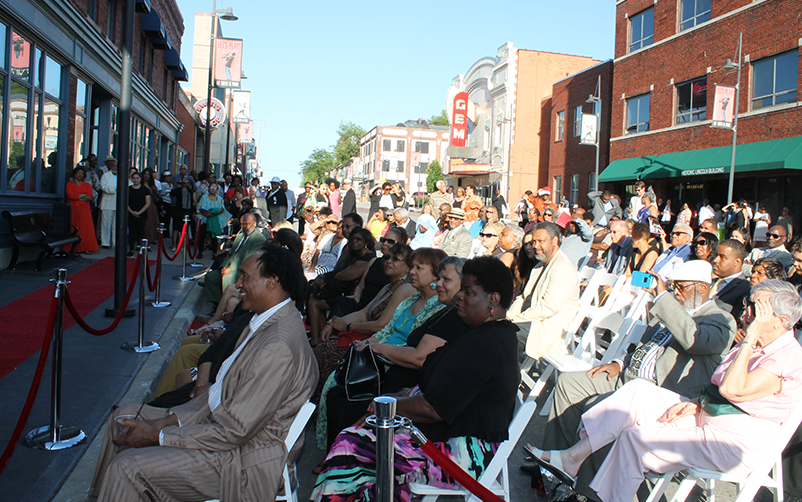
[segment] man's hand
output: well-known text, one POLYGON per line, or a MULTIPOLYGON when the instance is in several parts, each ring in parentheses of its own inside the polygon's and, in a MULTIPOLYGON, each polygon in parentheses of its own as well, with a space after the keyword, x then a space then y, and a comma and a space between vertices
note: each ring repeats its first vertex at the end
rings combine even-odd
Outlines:
POLYGON ((587 375, 593 378, 602 373, 607 373, 607 380, 609 381, 616 377, 620 373, 621 369, 617 363, 613 362, 602 365, 593 368, 587 372, 587 375))
POLYGON ((320 340, 323 342, 328 342, 332 333, 332 328, 331 324, 326 324, 321 331, 320 336, 320 340))
POLYGON ((191 392, 189 396, 193 399, 202 395, 206 393, 210 389, 211 384, 207 382, 203 383, 197 381, 191 392))
POLYGON ((348 323, 344 321, 341 317, 335 316, 330 319, 329 323, 333 329, 340 331, 345 331, 348 323))
POLYGON ((227 267, 222 267, 221 270, 221 275, 224 276, 230 273, 231 271, 231 269, 227 267))
POLYGON ((200 343, 210 343, 216 341, 219 337, 225 330, 220 327, 217 327, 209 329, 204 329, 200 334, 200 343))
POLYGON ((688 401, 673 405, 660 417, 656 421, 660 423, 671 423, 681 418, 693 415, 699 412, 700 407, 698 403, 692 401, 688 401))
POLYGON ((115 445, 127 448, 139 448, 159 445, 159 433, 160 429, 153 425, 152 421, 140 420, 118 420, 119 424, 130 427, 128 434, 124 436, 115 438, 112 440, 115 445))

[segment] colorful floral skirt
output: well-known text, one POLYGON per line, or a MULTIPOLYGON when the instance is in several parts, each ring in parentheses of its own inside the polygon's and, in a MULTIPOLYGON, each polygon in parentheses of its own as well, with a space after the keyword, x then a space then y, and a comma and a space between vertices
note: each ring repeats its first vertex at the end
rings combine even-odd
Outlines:
MULTIPOLYGON (((371 501, 376 499, 376 439, 372 430, 352 427, 341 432, 328 454, 311 497, 313 501, 336 502, 371 501)), ((397 430, 395 436, 395 456, 394 467, 396 482, 393 499, 399 502, 408 502, 412 499, 408 483, 413 482, 444 488, 459 488, 459 484, 450 477, 421 450, 414 446, 407 430, 397 430)), ((473 437, 453 437, 442 443, 434 443, 442 452, 477 480, 491 461, 500 443, 492 443, 473 437)))

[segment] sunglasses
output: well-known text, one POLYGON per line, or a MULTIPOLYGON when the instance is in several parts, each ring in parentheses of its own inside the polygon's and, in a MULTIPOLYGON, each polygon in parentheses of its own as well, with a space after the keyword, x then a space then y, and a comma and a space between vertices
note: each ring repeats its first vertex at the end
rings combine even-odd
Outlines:
POLYGON ((498 236, 496 234, 488 233, 480 233, 479 236, 482 237, 494 237, 498 236))
POLYGON ((684 232, 671 232, 670 236, 674 236, 687 235, 684 232))
POLYGON ((406 260, 406 258, 402 256, 399 256, 387 255, 387 259, 396 262, 405 262, 406 260))
POLYGON ((709 243, 709 241, 705 239, 699 239, 694 243, 698 246, 707 246, 709 243))
POLYGON ((392 239, 389 239, 382 237, 380 240, 381 243, 385 243, 391 245, 393 245, 397 243, 397 241, 392 239))
POLYGON ((767 233, 766 236, 767 238, 778 239, 785 238, 786 236, 773 233, 767 233))
POLYGON ((669 284, 668 289, 671 291, 677 290, 681 293, 689 289, 695 285, 696 283, 692 282, 687 284, 683 284, 675 281, 673 281, 669 284))

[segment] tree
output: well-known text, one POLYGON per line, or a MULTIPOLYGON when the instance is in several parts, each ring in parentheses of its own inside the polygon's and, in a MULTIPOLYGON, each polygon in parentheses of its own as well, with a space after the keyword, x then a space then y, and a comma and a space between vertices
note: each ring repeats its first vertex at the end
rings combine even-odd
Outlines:
POLYGON ((343 122, 339 124, 337 131, 338 137, 337 143, 333 146, 333 157, 336 167, 348 162, 353 157, 358 157, 360 153, 360 139, 367 133, 364 129, 352 122, 343 122))
POLYGON ((427 182, 426 180, 428 194, 434 193, 437 189, 436 185, 438 181, 445 179, 442 173, 442 169, 440 164, 438 160, 433 160, 429 165, 427 172, 427 182))
POLYGON ((449 126, 449 122, 447 114, 444 108, 439 115, 433 115, 429 121, 430 125, 443 126, 449 126))
POLYGON ((308 159, 304 161, 300 164, 302 177, 304 183, 308 182, 321 182, 327 177, 334 166, 334 159, 331 152, 327 150, 318 148, 311 153, 308 159))

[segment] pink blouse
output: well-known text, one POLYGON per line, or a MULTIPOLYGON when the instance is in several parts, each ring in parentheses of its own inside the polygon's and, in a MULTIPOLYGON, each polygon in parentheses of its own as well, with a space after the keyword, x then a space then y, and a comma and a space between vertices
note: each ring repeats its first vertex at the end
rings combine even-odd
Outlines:
MULTIPOLYGON (((765 347, 759 348, 752 353, 748 365, 748 371, 758 368, 771 372, 781 378, 781 389, 775 393, 756 400, 732 403, 753 417, 781 423, 786 419, 802 397, 802 348, 795 338, 793 331, 789 331, 765 347)), ((732 349, 713 373, 712 383, 719 386, 723 379, 724 374, 734 359, 738 350, 742 344, 742 341, 732 349)))

